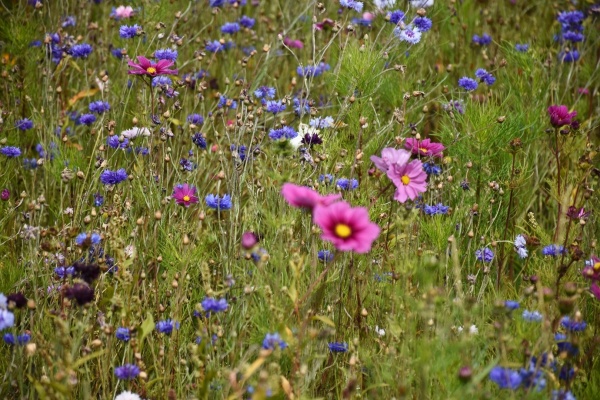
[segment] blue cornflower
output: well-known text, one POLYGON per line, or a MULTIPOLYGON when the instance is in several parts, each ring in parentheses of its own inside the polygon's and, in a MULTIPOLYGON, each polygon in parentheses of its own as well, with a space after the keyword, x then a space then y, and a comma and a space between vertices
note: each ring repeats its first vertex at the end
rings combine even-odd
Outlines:
POLYGON ((478 35, 473 35, 472 40, 472 42, 481 46, 486 46, 490 44, 491 44, 492 40, 491 36, 486 33, 480 36, 478 35))
POLYGON ((254 96, 259 99, 270 99, 274 98, 276 93, 276 89, 272 87, 264 86, 260 87, 254 91, 254 96))
POLYGON ((241 161, 245 161, 247 154, 246 155, 247 149, 248 148, 244 145, 237 146, 234 144, 233 143, 230 147, 231 152, 236 151, 241 161))
POLYGON ((331 251, 327 250, 322 250, 318 251, 318 259, 324 262, 329 262, 333 261, 334 257, 334 255, 331 251))
POLYGON ((309 103, 307 99, 298 99, 296 96, 293 100, 294 110, 295 114, 301 116, 310 113, 310 107, 309 103))
POLYGON ((204 119, 202 115, 193 113, 195 114, 192 114, 188 115, 187 120, 190 124, 198 125, 202 125, 204 123, 204 119))
POLYGON ((240 18, 239 23, 242 26, 246 28, 253 28, 253 27, 255 24, 255 19, 249 17, 244 15, 240 18))
POLYGON ((29 43, 29 47, 41 47, 42 45, 42 41, 40 40, 34 40, 29 43))
POLYGON ((34 124, 33 123, 30 119, 26 118, 16 121, 15 126, 17 128, 22 131, 25 131, 33 128, 34 124))
POLYGON ((562 25, 563 29, 567 30, 573 26, 578 26, 582 23, 585 18, 585 14, 581 11, 575 10, 577 11, 564 11, 559 13, 557 19, 562 25))
POLYGON ((119 32, 121 38, 130 39, 130 38, 134 38, 137 34, 138 31, 142 31, 142 27, 136 24, 137 25, 130 26, 124 25, 120 27, 119 32))
POLYGON ((94 232, 90 234, 84 232, 77 235, 75 239, 77 245, 80 246, 87 246, 99 244, 101 241, 101 236, 97 233, 94 232))
POLYGON ((515 50, 519 52, 527 52, 529 48, 529 44, 516 44, 515 46, 515 50))
POLYGON ((0 331, 12 327, 14 324, 14 314, 10 311, 7 310, 3 308, 0 308, 0 331))
POLYGON ((396 25, 405 18, 405 14, 403 11, 399 10, 395 10, 388 13, 389 19, 389 21, 395 25, 396 25))
POLYGON ((331 68, 329 64, 321 63, 318 66, 314 65, 310 65, 302 67, 303 66, 298 66, 296 71, 299 76, 306 77, 316 77, 322 75, 326 71, 327 71, 331 68))
POLYGON ((140 371, 139 367, 133 364, 126 364, 115 368, 114 373, 117 378, 121 380, 130 380, 135 378, 139 375, 141 371, 140 371))
POLYGON ((413 21, 414 26, 418 28, 421 32, 425 32, 430 30, 432 27, 432 22, 429 18, 425 17, 416 17, 413 21))
POLYGON ((528 251, 526 247, 526 240, 524 236, 520 234, 516 236, 514 243, 514 248, 517 253, 518 253, 519 257, 523 259, 527 257, 528 255, 528 251))
POLYGON ((104 195, 103 197, 100 193, 96 193, 94 196, 94 206, 99 207, 101 207, 104 203, 104 195))
POLYGON ((496 366, 490 371, 489 376, 490 380, 494 382, 502 389, 517 389, 521 384, 522 378, 518 371, 507 368, 496 366))
POLYGON ((427 162, 423 163, 423 170, 429 175, 437 175, 441 174, 442 170, 441 166, 438 165, 433 163, 432 163, 427 162))
POLYGON ((266 101, 265 105, 266 111, 274 114, 275 115, 279 113, 279 112, 283 112, 286 108, 286 105, 282 103, 283 102, 268 100, 270 101, 266 101))
POLYGON ((207 43, 205 49, 206 47, 206 51, 214 53, 221 52, 225 50, 225 46, 215 39, 214 41, 210 42, 207 43))
POLYGON ((26 333, 19 335, 16 337, 11 333, 7 333, 3 335, 3 340, 9 345, 13 345, 17 344, 22 346, 23 345, 24 345, 30 341, 31 337, 30 335, 26 333))
POLYGON ((162 75, 163 76, 159 76, 153 77, 151 83, 152 87, 163 86, 172 86, 172 81, 169 77, 162 75))
POLYGON ((343 352, 347 352, 348 350, 348 344, 345 342, 331 342, 327 344, 330 351, 336 353, 343 352))
POLYGON ((584 35, 578 32, 571 31, 567 31, 562 34, 563 39, 569 41, 576 43, 574 42, 582 42, 584 39, 584 35))
POLYGON ((198 164, 196 164, 190 160, 185 158, 181 158, 180 161, 180 166, 181 166, 183 170, 190 172, 196 169, 197 165, 198 164))
POLYGON ((124 149, 128 147, 129 145, 129 139, 125 138, 124 139, 122 143, 118 135, 108 136, 106 142, 109 147, 116 149, 120 148, 124 149))
POLYGON ((506 309, 512 311, 518 309, 520 306, 519 302, 511 300, 506 300, 504 304, 506 309))
POLYGON ((561 319, 561 326, 567 330, 567 331, 574 332, 579 332, 583 331, 587 327, 587 323, 585 321, 581 321, 577 322, 578 321, 573 320, 567 316, 566 316, 561 319))
POLYGON ((209 6, 212 7, 220 7, 224 5, 225 1, 226 0, 210 0, 209 2, 209 6))
POLYGON ((178 330, 180 326, 179 322, 173 321, 170 319, 165 319, 167 320, 159 321, 156 325, 156 330, 167 335, 171 334, 174 328, 178 330))
POLYGON ((192 136, 192 142, 197 146, 202 149, 206 149, 207 145, 206 140, 202 133, 198 132, 192 136))
POLYGON ((145 156, 149 154, 149 148, 147 147, 136 147, 134 151, 135 151, 136 154, 141 154, 139 155, 145 156))
POLYGON ((118 329, 117 327, 115 334, 116 338, 122 341, 127 342, 130 340, 130 331, 128 328, 120 327, 118 329))
POLYGON ((128 178, 128 176, 125 169, 120 169, 116 171, 104 170, 100 175, 100 180, 102 184, 107 185, 115 185, 124 181, 128 178))
POLYGON ((217 104, 217 107, 220 108, 226 107, 232 109, 236 109, 237 107, 237 103, 236 101, 232 99, 228 99, 225 95, 221 95, 217 104))
POLYGON ((218 299, 207 297, 201 302, 202 309, 207 312, 214 312, 212 313, 223 312, 228 309, 228 304, 225 298, 218 299))
POLYGON ((539 391, 546 387, 546 381, 544 378, 544 373, 537 367, 535 363, 531 362, 528 369, 522 368, 518 371, 521 378, 521 386, 526 389, 534 388, 539 391))
POLYGON ((30 170, 35 169, 38 167, 37 160, 34 158, 29 159, 25 158, 23 161, 23 165, 25 169, 30 170))
POLYGON ((121 59, 124 57, 123 50, 124 49, 118 48, 114 48, 111 50, 111 54, 115 57, 119 59, 121 59))
POLYGON ((321 174, 318 179, 318 181, 325 184, 329 184, 333 182, 334 180, 334 176, 331 174, 321 174))
POLYGON ((334 119, 330 116, 329 116, 322 118, 323 117, 318 117, 310 120, 309 123, 310 126, 313 127, 320 129, 331 128, 334 124, 334 119))
POLYGON ((575 396, 572 393, 572 392, 565 389, 560 389, 558 390, 553 390, 551 396, 551 400, 577 400, 575 396))
POLYGON ((231 197, 227 194, 222 197, 218 195, 209 194, 205 197, 205 201, 208 207, 222 211, 223 210, 229 210, 232 206, 231 197))
POLYGON ((89 111, 94 113, 101 114, 110 110, 110 106, 108 102, 102 101, 98 100, 100 101, 96 101, 89 104, 89 111))
POLYGON ((534 311, 524 310, 522 314, 523 319, 528 322, 538 322, 542 321, 543 317, 542 314, 537 311, 534 311))
POLYGON ((66 267, 62 266, 54 268, 54 272, 60 279, 64 279, 68 276, 73 276, 75 272, 75 270, 73 266, 66 267))
POLYGON ((458 84, 461 87, 468 91, 472 91, 476 89, 478 85, 477 81, 468 77, 463 77, 459 79, 458 84))
POLYGON ((62 28, 72 27, 76 25, 76 20, 74 16, 68 16, 64 18, 62 24, 61 23, 62 28))
POLYGON ((336 182, 336 186, 343 190, 353 190, 357 188, 358 188, 359 182, 358 184, 358 180, 354 179, 343 178, 339 178, 336 182))
POLYGON ((400 39, 400 41, 404 41, 414 45, 420 42, 422 35, 421 31, 417 28, 411 25, 409 25, 403 29, 399 27, 394 28, 393 32, 396 37, 400 39))
POLYGON ((364 6, 363 2, 361 2, 353 0, 340 0, 340 5, 349 9, 352 9, 358 12, 362 12, 364 6))
POLYGON ((267 333, 262 343, 262 348, 268 350, 275 350, 278 346, 278 348, 283 349, 287 347, 287 342, 283 341, 279 333, 267 333))
POLYGON ((232 35, 240 31, 241 28, 239 23, 235 22, 228 22, 221 26, 221 32, 224 34, 230 34, 232 35))
POLYGON ((449 207, 442 204, 443 203, 439 203, 436 205, 424 205, 423 208, 424 213, 431 216, 436 215, 445 215, 448 213, 449 207))
POLYGON ((546 246, 541 250, 542 254, 542 255, 547 256, 556 257, 559 255, 565 254, 566 252, 564 246, 555 244, 551 244, 551 245, 546 246))
POLYGON ((10 146, 5 146, 1 148, 0 149, 0 154, 1 154, 7 157, 12 158, 17 157, 21 155, 21 151, 18 147, 10 146))
POLYGON ((82 124, 89 126, 89 125, 93 124, 96 120, 96 116, 93 114, 88 113, 86 114, 81 114, 79 118, 79 123, 82 124))
POLYGON ((271 129, 269 133, 269 137, 274 140, 278 140, 283 138, 286 139, 291 139, 296 138, 298 134, 293 128, 288 126, 284 126, 284 127, 277 129, 271 129))
POLYGON ((580 57, 580 53, 576 50, 572 50, 568 52, 560 52, 558 56, 558 57, 561 62, 573 62, 578 61, 580 57))
POLYGON ((178 52, 177 50, 169 49, 160 49, 155 51, 154 56, 157 60, 168 60, 174 62, 175 62, 178 56, 178 52))
POLYGON ((68 53, 74 58, 86 58, 90 55, 93 50, 92 46, 86 43, 82 43, 84 44, 79 44, 72 46, 68 53))
POLYGON ((477 260, 485 263, 489 263, 493 260, 494 254, 492 250, 486 247, 476 250, 475 255, 477 260))

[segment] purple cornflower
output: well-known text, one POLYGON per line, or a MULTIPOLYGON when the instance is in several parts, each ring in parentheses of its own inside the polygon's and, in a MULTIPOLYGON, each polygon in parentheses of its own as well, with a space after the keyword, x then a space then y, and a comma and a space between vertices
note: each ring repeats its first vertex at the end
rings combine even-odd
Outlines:
POLYGON ((228 308, 228 304, 226 298, 217 299, 209 297, 206 297, 201 303, 203 310, 210 313, 211 312, 215 313, 220 312, 225 312, 228 308))
POLYGON ((120 148, 124 149, 128 147, 129 145, 129 139, 125 138, 122 143, 118 135, 108 136, 106 142, 109 147, 116 149, 120 148))
POLYGON ((486 46, 490 44, 491 44, 492 40, 491 36, 486 33, 485 33, 480 36, 478 35, 473 35, 472 40, 472 42, 481 46, 486 46))
POLYGON ((310 77, 316 77, 321 75, 325 72, 331 69, 330 65, 322 62, 318 65, 309 65, 304 67, 298 66, 296 71, 298 75, 309 78, 310 77))
POLYGON ((115 368, 114 373, 117 378, 121 380, 130 380, 136 378, 141 372, 139 367, 133 364, 126 364, 115 368))
POLYGON ((22 119, 17 121, 16 120, 15 127, 22 131, 25 131, 33 128, 34 125, 32 121, 27 118, 22 119))
POLYGON ((96 193, 94 196, 94 206, 99 207, 101 207, 104 203, 104 195, 103 197, 100 193, 96 193))
POLYGON ((220 108, 227 107, 225 108, 236 109, 237 107, 237 103, 236 101, 232 99, 228 99, 225 95, 221 95, 217 104, 217 107, 220 108))
POLYGON ((171 334, 174 328, 178 330, 180 325, 179 322, 173 321, 170 319, 165 319, 167 320, 159 321, 156 325, 156 330, 167 335, 171 334))
POLYGON ((557 20, 561 23, 563 30, 570 30, 574 27, 579 27, 585 18, 585 14, 581 11, 575 10, 577 11, 564 11, 559 13, 557 20))
POLYGON ((114 48, 111 50, 111 54, 115 57, 119 59, 121 59, 124 57, 123 50, 124 49, 118 48, 114 48))
POLYGON ((356 179, 340 178, 336 181, 336 186, 343 190, 353 190, 357 188, 358 188, 359 183, 356 179))
POLYGON ((232 35, 240 31, 241 28, 239 23, 235 22, 228 22, 221 26, 221 32, 224 34, 228 34, 232 35))
POLYGON ((349 9, 352 9, 358 12, 362 12, 364 6, 363 2, 361 2, 353 0, 340 0, 340 6, 345 7, 349 9))
POLYGON ((239 23, 242 26, 246 28, 253 28, 253 27, 255 24, 255 19, 249 17, 244 15, 240 18, 239 23))
POLYGON ((551 400, 577 400, 575 396, 573 395, 571 391, 569 391, 566 389, 561 389, 557 390, 553 390, 551 396, 551 400))
POLYGON ((3 339, 6 344, 15 346, 13 345, 17 344, 23 346, 24 345, 30 341, 31 337, 30 335, 26 333, 19 335, 15 337, 12 333, 7 333, 3 335, 3 339))
POLYGON ((475 251, 475 255, 478 262, 479 261, 485 263, 489 263, 493 260, 494 254, 492 250, 486 247, 482 248, 475 251))
POLYGON ((513 390, 518 388, 521 384, 522 378, 518 371, 507 368, 496 366, 490 371, 489 376, 490 380, 494 382, 502 389, 509 389, 513 390))
POLYGON ((270 99, 274 98, 276 93, 276 89, 272 87, 264 86, 260 87, 254 91, 254 96, 259 99, 270 99))
POLYGON ((568 52, 560 52, 558 56, 559 60, 562 62, 574 62, 579 60, 580 56, 579 52, 576 50, 572 50, 568 52))
POLYGON ((121 38, 128 39, 133 38, 137 35, 138 31, 142 31, 142 27, 136 24, 137 25, 130 26, 124 25, 120 27, 119 32, 121 38))
POLYGON ((389 21, 395 25, 396 25, 405 18, 405 14, 403 11, 399 10, 395 10, 388 13, 389 19, 389 21))
POLYGON ((429 18, 425 17, 416 17, 413 21, 414 26, 420 30, 418 31, 424 32, 429 31, 432 27, 432 22, 429 18))
POLYGON ((120 169, 116 171, 104 170, 100 175, 100 180, 102 184, 107 185, 115 185, 124 181, 128 178, 128 176, 125 169, 120 169))
POLYGON ((567 330, 567 331, 574 332, 579 332, 583 331, 587 327, 587 323, 585 321, 581 321, 577 322, 578 321, 573 320, 567 316, 566 316, 561 319, 561 326, 567 330))
POLYGON ((231 209, 232 205, 231 199, 230 195, 225 194, 225 195, 221 197, 217 195, 210 194, 205 197, 205 201, 208 207, 222 211, 223 210, 227 210, 231 209))
POLYGON ((443 109, 446 111, 450 112, 450 111, 454 110, 460 114, 464 114, 465 112, 464 108, 464 104, 462 101, 458 100, 453 100, 455 101, 451 101, 448 103, 443 105, 443 109))
POLYGON ((151 83, 152 87, 161 86, 172 86, 172 81, 168 76, 160 75, 162 76, 157 76, 153 77, 151 83))
POLYGON ((331 342, 327 344, 330 351, 335 353, 346 352, 348 351, 348 344, 345 342, 331 342))
POLYGON ((298 99, 296 96, 293 100, 294 110, 295 114, 301 116, 310 113, 310 107, 309 103, 307 99, 298 99))
POLYGON ((319 260, 325 262, 329 262, 333 261, 334 257, 334 255, 331 251, 327 250, 320 250, 317 255, 319 260))
POLYGON ((475 75, 476 77, 480 79, 481 82, 483 82, 489 86, 493 84, 496 80, 496 79, 492 74, 488 72, 484 69, 481 68, 476 70, 475 75))
POLYGON ((204 123, 204 119, 202 115, 198 114, 190 114, 189 116, 188 114, 187 121, 191 124, 197 125, 201 125, 204 123))
POLYGON ((68 16, 64 18, 62 24, 61 23, 62 28, 72 27, 76 25, 76 20, 74 16, 68 16))
POLYGON ((207 147, 206 139, 205 138, 202 133, 198 132, 192 136, 192 142, 197 146, 202 149, 206 149, 207 147))
POLYGON ((584 35, 578 32, 572 31, 567 31, 562 34, 563 39, 574 43, 578 42, 582 42, 584 39, 584 35))
POLYGON ((277 129, 271 129, 269 133, 269 137, 273 140, 278 140, 283 138, 287 139, 291 139, 296 138, 298 134, 293 128, 288 126, 284 126, 284 127, 277 129))
POLYGON ((564 246, 555 244, 550 244, 552 245, 545 246, 541 251, 544 256, 556 257, 559 255, 566 254, 564 246))
POLYGON ((423 170, 429 175, 437 175, 441 174, 442 170, 441 166, 438 165, 433 163, 432 163, 427 162, 423 163, 423 170))
POLYGON ((101 236, 97 233, 93 233, 89 234, 84 232, 79 234, 75 237, 75 241, 78 246, 87 247, 98 244, 101 242, 101 236))
POLYGON ((516 44, 515 46, 515 50, 519 52, 527 52, 529 48, 529 44, 516 44))
POLYGON ((273 101, 269 100, 270 101, 266 101, 265 107, 267 112, 273 113, 275 115, 279 113, 284 111, 286 109, 286 105, 281 102, 277 101, 273 101))
POLYGON ((1 148, 0 149, 0 154, 10 158, 18 157, 21 155, 21 151, 18 147, 10 146, 5 146, 1 148))
POLYGON ((445 206, 441 203, 436 204, 438 205, 425 205, 423 206, 423 210, 426 215, 434 216, 435 215, 444 215, 448 214, 449 206, 445 206))
POLYGON ((102 101, 98 100, 100 101, 96 101, 89 104, 89 111, 94 113, 101 114, 110 110, 110 106, 108 102, 102 101))
POLYGON ((154 57, 158 60, 166 60, 170 61, 175 62, 178 56, 178 54, 177 50, 169 49, 161 49, 156 51, 155 50, 154 57))
POLYGON ((506 309, 510 311, 512 311, 518 309, 520 306, 519 302, 510 300, 506 300, 504 304, 506 309))
POLYGON ((404 41, 414 45, 420 42, 422 34, 418 28, 411 26, 407 26, 404 30, 399 27, 395 27, 393 32, 396 37, 400 39, 400 41, 404 41))
POLYGON ((214 41, 210 42, 207 43, 205 48, 207 52, 216 53, 221 52, 225 50, 226 50, 225 46, 215 39, 214 41))
POLYGON ((54 268, 54 272, 60 279, 64 279, 68 276, 73 276, 75 272, 75 270, 73 266, 66 267, 62 266, 61 266, 54 268))
POLYGON ((472 91, 476 89, 478 85, 477 81, 468 77, 461 77, 458 82, 459 86, 463 88, 468 91, 472 91))
POLYGON ((523 319, 528 322, 541 322, 543 318, 542 314, 538 311, 534 311, 524 310, 522 314, 523 319))
POLYGON ((79 118, 79 123, 82 124, 89 126, 89 125, 93 124, 96 120, 96 116, 93 114, 88 113, 86 114, 82 114, 79 118))
POLYGON ((322 140, 317 133, 310 134, 308 133, 306 134, 305 134, 301 141, 302 144, 312 147, 312 146, 322 144, 323 142, 322 140))
POLYGON ((72 46, 68 53, 69 54, 74 58, 86 58, 90 55, 93 50, 92 46, 86 43, 82 43, 84 44, 79 44, 72 46))
POLYGON ((264 338, 262 344, 262 348, 268 350, 275 350, 278 346, 278 348, 283 349, 287 347, 287 342, 283 341, 279 333, 267 333, 264 338))
POLYGON ((117 327, 115 334, 116 338, 122 341, 127 342, 130 340, 130 331, 128 328, 120 327, 118 329, 117 327))

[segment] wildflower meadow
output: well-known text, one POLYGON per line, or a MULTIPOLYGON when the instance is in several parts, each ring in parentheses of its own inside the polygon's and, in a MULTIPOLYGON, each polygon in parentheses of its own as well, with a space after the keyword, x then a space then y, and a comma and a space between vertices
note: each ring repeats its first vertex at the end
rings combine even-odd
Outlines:
POLYGON ((600 399, 600 2, 587 0, 2 0, 0 10, 0 399, 113 399, 117 400, 232 399, 519 399, 579 400, 600 399))

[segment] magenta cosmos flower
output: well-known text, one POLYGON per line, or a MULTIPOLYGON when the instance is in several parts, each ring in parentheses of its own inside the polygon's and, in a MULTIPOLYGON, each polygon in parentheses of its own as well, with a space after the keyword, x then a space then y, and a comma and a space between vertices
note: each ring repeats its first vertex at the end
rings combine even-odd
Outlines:
POLYGON ((137 56, 138 63, 134 63, 131 59, 127 64, 134 69, 128 71, 129 74, 144 75, 148 75, 152 77, 162 75, 177 75, 178 71, 177 69, 169 69, 174 63, 173 61, 165 60, 161 60, 156 63, 154 63, 142 56, 137 56))
POLYGON ((173 191, 173 198, 176 200, 177 204, 182 205, 189 208, 189 205, 198 203, 199 199, 196 195, 196 188, 193 186, 191 186, 187 184, 182 184, 176 185, 173 191))
POLYGON ((395 164, 387 171, 387 175, 396 186, 396 191, 394 195, 394 199, 402 203, 406 202, 408 199, 413 200, 421 193, 426 191, 427 185, 426 181, 427 175, 422 166, 422 162, 419 160, 414 160, 407 164, 395 164))
POLYGON ((377 168, 383 172, 387 172, 390 167, 395 164, 402 165, 407 164, 411 157, 411 153, 405 150, 401 149, 387 148, 382 149, 382 154, 381 158, 376 156, 371 156, 370 158, 377 168))
POLYGON ((341 195, 332 195, 322 196, 314 190, 304 186, 299 186, 291 183, 287 183, 283 185, 281 192, 284 198, 290 205, 300 208, 305 208, 313 210, 318 205, 327 206, 335 202, 340 199, 341 195))
POLYGON ((418 140, 414 138, 407 138, 405 142, 405 148, 409 149, 414 154, 418 154, 423 156, 436 157, 442 157, 442 152, 446 149, 442 144, 433 142, 432 143, 430 139, 418 140))
POLYGON ((569 113, 567 106, 563 105, 553 105, 548 107, 547 111, 550 117, 551 124, 555 127, 560 127, 571 124, 576 116, 578 112, 574 111, 569 113))
POLYGON ((321 238, 326 241, 332 242, 336 249, 342 251, 353 251, 357 253, 366 253, 370 251, 373 243, 380 234, 380 229, 377 224, 370 222, 369 215, 367 209, 363 207, 358 207, 354 208, 344 201, 340 201, 326 206, 319 205, 315 207, 313 219, 323 232, 321 238))

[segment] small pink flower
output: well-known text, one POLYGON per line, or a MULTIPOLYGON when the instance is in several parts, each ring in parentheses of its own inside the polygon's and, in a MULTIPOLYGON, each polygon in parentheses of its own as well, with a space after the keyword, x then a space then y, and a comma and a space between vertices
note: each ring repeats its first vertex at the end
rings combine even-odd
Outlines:
POLYGON ((600 300, 600 286, 599 286, 594 282, 593 282, 590 287, 590 290, 596 299, 600 300))
POLYGON ((365 12, 364 14, 363 12, 362 18, 367 21, 372 21, 374 18, 374 14, 370 12, 365 12))
POLYGON ((110 14, 116 19, 124 19, 132 17, 134 15, 134 11, 132 7, 130 6, 122 6, 122 5, 113 10, 113 13, 110 14))
POLYGON ((321 238, 326 241, 332 242, 336 249, 343 251, 353 251, 357 253, 366 253, 370 251, 373 243, 380 234, 380 229, 377 224, 370 222, 369 215, 367 209, 363 207, 358 207, 354 208, 344 201, 341 201, 325 206, 318 205, 314 210, 314 222, 320 227, 323 232, 321 238))
POLYGON ((187 184, 180 184, 175 186, 172 197, 176 200, 177 204, 182 205, 188 207, 192 204, 196 204, 199 200, 196 194, 196 187, 191 186, 187 184))
POLYGON ((427 175, 422 166, 422 162, 419 160, 413 160, 412 162, 403 165, 395 164, 387 171, 387 175, 396 186, 396 191, 394 195, 394 199, 402 203, 406 202, 407 199, 414 200, 421 193, 425 192, 427 187, 426 178, 427 180, 427 175))
POLYGON ((340 194, 323 196, 313 190, 304 186, 300 186, 290 183, 285 183, 282 188, 282 194, 285 200, 292 206, 300 208, 305 208, 313 210, 318 205, 327 206, 335 202, 341 198, 340 194))
POLYGON ((258 238, 256 234, 253 232, 248 231, 243 233, 241 240, 241 244, 243 248, 248 250, 253 248, 258 242, 258 238))
POLYGON ((284 44, 290 48, 302 49, 304 46, 302 41, 300 40, 293 40, 288 37, 286 37, 283 41, 284 44))
POLYGON ((162 75, 177 75, 178 71, 177 69, 173 70, 168 68, 175 64, 174 62, 167 60, 161 60, 156 63, 154 63, 142 56, 137 56, 138 63, 134 63, 132 60, 128 61, 128 65, 134 69, 128 71, 129 74, 144 75, 148 75, 152 77, 162 75))
POLYGON ((413 154, 418 154, 423 156, 436 157, 442 157, 442 152, 446 149, 442 144, 433 142, 432 143, 430 139, 418 140, 414 138, 407 138, 405 142, 405 148, 411 150, 413 154))
POLYGON ((547 111, 550 117, 551 124, 555 127, 560 127, 571 124, 573 120, 577 115, 576 111, 569 113, 567 106, 563 105, 553 105, 548 107, 547 111))
POLYGON ((584 87, 580 87, 579 89, 578 87, 578 93, 584 95, 589 95, 589 89, 584 87))
POLYGON ((377 168, 383 172, 387 172, 390 167, 395 164, 399 164, 402 165, 407 164, 411 156, 411 153, 405 150, 401 149, 387 148, 382 149, 382 157, 372 156, 370 158, 377 168))

